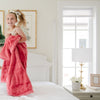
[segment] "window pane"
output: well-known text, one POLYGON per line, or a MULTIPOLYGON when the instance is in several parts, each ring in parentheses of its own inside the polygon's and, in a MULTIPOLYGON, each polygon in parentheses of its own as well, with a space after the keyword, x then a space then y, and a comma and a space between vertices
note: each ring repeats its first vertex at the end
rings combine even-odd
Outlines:
POLYGON ((82 39, 88 39, 89 38, 89 34, 88 31, 77 31, 77 34, 76 35, 79 40, 79 38, 82 39))
POLYGON ((70 79, 74 76, 75 76, 74 72, 75 74, 75 68, 63 68, 63 86, 67 85, 71 85, 71 80, 70 79))
POLYGON ((76 65, 74 64, 76 63, 72 62, 72 49, 63 49, 63 66, 66 67, 72 67, 76 65))
POLYGON ((63 48, 75 48, 75 31, 64 31, 63 34, 63 48))
POLYGON ((85 24, 89 23, 89 17, 77 17, 76 20, 77 25, 79 23, 85 23, 83 24, 87 23, 85 24))
POLYGON ((71 24, 66 24, 68 25, 63 25, 63 29, 64 31, 67 30, 74 30, 75 32, 75 25, 71 24))
POLYGON ((80 30, 87 30, 87 32, 89 27, 88 24, 77 24, 77 31, 80 30))
POLYGON ((69 24, 67 23, 74 24, 75 24, 75 17, 63 17, 63 24, 67 24, 65 23, 69 24))

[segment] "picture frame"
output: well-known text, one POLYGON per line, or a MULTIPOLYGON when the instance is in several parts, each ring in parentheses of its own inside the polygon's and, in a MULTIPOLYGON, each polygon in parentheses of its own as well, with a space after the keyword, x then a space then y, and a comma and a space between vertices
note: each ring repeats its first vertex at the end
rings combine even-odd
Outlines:
POLYGON ((90 85, 94 87, 100 87, 100 74, 90 74, 90 85))
POLYGON ((29 49, 33 49, 37 48, 37 10, 21 10, 24 14, 25 15, 26 23, 26 27, 27 33, 26 37, 28 38, 26 42, 27 46, 29 49))
POLYGON ((3 35, 4 33, 4 21, 5 11, 4 10, 0 10, 0 24, 2 28, 1 27, 2 33, 3 35))

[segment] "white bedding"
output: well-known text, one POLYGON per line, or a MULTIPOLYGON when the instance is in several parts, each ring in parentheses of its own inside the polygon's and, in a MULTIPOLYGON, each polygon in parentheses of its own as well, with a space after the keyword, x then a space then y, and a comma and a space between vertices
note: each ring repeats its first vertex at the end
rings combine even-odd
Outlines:
POLYGON ((10 96, 7 94, 6 85, 5 83, 0 83, 0 100, 80 100, 78 99, 69 93, 63 88, 53 83, 49 82, 32 82, 33 90, 34 88, 34 93, 30 94, 25 96, 15 97, 10 96))
MULTIPOLYGON (((5 83, 0 83, 0 100, 80 100, 78 99, 69 93, 63 88, 53 83, 49 82, 47 82, 49 79, 49 68, 51 65, 47 60, 45 56, 40 55, 31 53, 29 51, 28 56, 28 65, 27 69, 28 75, 31 81, 32 81, 32 85, 33 87, 34 93, 30 94, 25 96, 15 97, 10 96, 7 94, 6 85, 5 83), (43 82, 44 81, 46 82, 43 82)), ((3 62, 0 58, 0 64, 2 67, 3 62)))

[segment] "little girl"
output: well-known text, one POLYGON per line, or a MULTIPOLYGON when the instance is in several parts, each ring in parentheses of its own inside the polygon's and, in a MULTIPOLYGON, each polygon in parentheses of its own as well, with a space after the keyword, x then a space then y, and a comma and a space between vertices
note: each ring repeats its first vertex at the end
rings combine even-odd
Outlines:
POLYGON ((18 42, 22 42, 26 41, 26 37, 24 33, 23 32, 20 27, 21 25, 26 26, 26 22, 24 14, 19 10, 15 10, 17 11, 10 11, 7 16, 6 18, 6 22, 8 26, 8 28, 6 32, 6 36, 5 34, 6 38, 10 36, 10 35, 14 35, 18 34, 23 38, 18 42), (19 24, 17 26, 14 24, 19 24))
POLYGON ((23 13, 19 10, 14 10, 16 11, 11 11, 7 14, 6 18, 6 22, 8 26, 8 28, 5 33, 5 37, 6 37, 5 43, 0 53, 0 59, 1 57, 4 61, 2 68, 1 77, 1 82, 6 82, 7 86, 7 91, 9 95, 16 96, 26 95, 32 93, 33 93, 33 91, 31 83, 29 79, 26 71, 27 63, 27 47, 25 41, 26 41, 26 37, 24 33, 20 27, 21 27, 21 25, 25 26, 26 24, 25 17, 23 13), (17 22, 17 26, 16 24, 17 22))

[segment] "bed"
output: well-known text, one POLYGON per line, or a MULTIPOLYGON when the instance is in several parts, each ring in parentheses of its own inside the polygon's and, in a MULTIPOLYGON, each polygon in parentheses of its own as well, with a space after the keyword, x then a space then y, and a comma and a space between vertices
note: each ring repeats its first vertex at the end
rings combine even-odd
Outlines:
MULTIPOLYGON (((51 65, 47 60, 47 58, 45 56, 37 54, 34 54, 30 52, 28 54, 28 61, 27 66, 28 64, 27 71, 28 75, 32 83, 33 89, 34 89, 34 93, 28 95, 16 97, 10 96, 7 94, 6 85, 7 84, 3 83, 0 82, 0 100, 80 100, 78 99, 68 92, 62 87, 52 82, 50 82, 49 77, 49 73, 51 65), (34 64, 33 62, 34 60, 34 64)), ((2 61, 3 62, 0 58, 0 65, 2 65, 2 61)))

